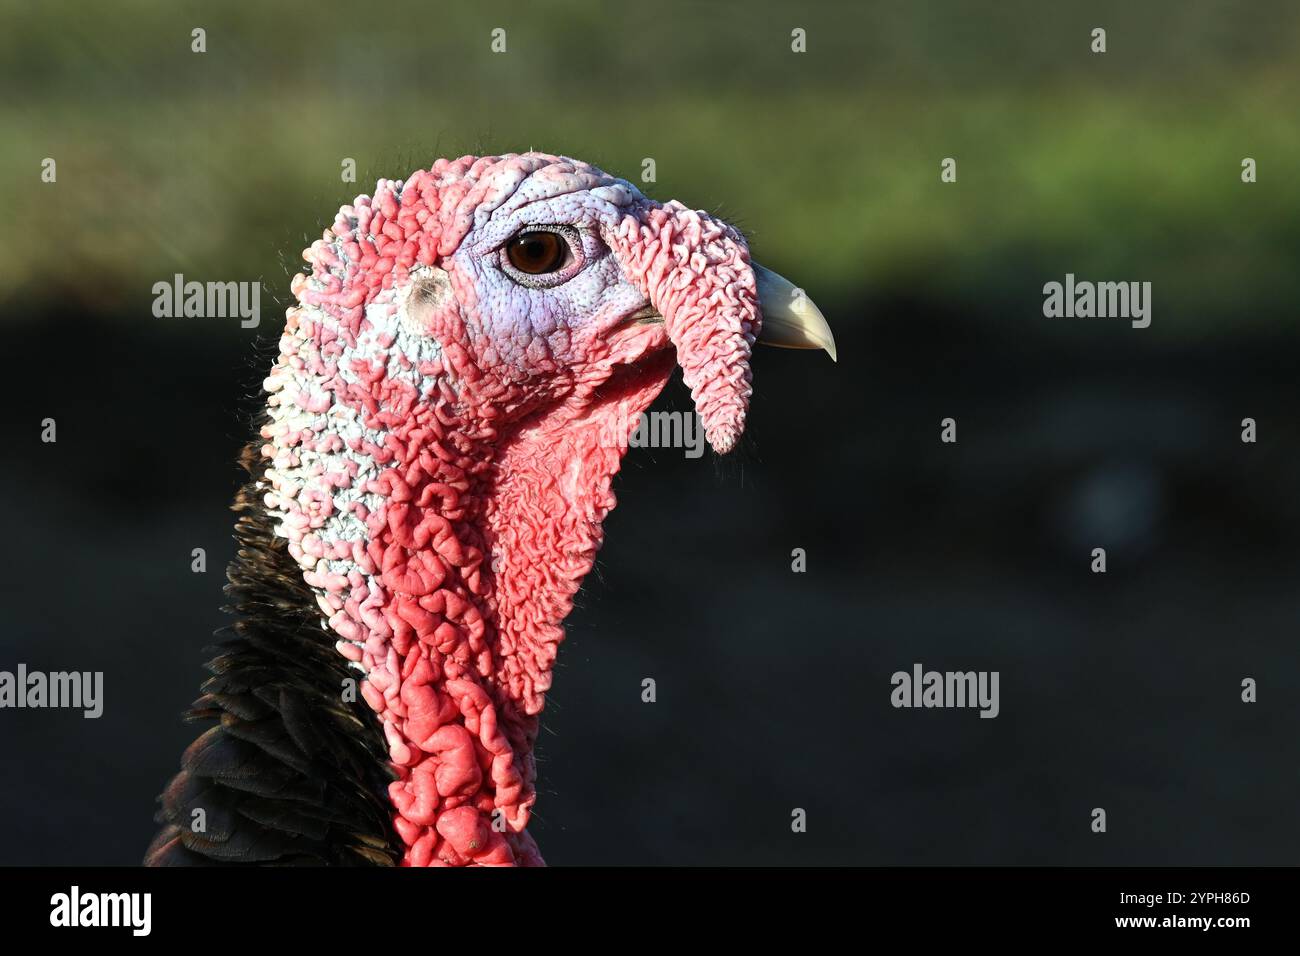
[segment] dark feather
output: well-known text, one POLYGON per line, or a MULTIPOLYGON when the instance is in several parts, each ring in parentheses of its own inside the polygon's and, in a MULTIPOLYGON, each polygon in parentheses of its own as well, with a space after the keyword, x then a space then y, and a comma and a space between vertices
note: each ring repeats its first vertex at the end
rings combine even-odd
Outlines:
POLYGON ((144 857, 149 866, 258 864, 263 865, 395 865, 401 854, 385 789, 393 778, 379 721, 364 703, 343 701, 344 681, 357 678, 334 648, 334 638, 321 627, 315 598, 262 506, 260 438, 246 448, 241 460, 250 477, 235 501, 237 554, 228 571, 228 611, 239 617, 213 649, 201 695, 186 716, 189 720, 217 721, 184 752, 181 771, 161 796, 157 820, 163 826, 144 857))

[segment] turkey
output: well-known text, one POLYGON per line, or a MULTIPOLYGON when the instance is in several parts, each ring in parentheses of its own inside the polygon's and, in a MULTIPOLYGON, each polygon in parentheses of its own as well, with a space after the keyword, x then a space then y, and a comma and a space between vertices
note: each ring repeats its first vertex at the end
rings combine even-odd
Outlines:
POLYGON ((340 209, 331 228, 303 254, 309 268, 297 276, 256 437, 241 456, 249 477, 235 500, 237 549, 226 590, 234 616, 189 718, 216 722, 183 753, 181 770, 160 797, 159 830, 145 864, 540 865, 543 860, 526 827, 536 797, 533 749, 565 618, 602 541, 602 521, 616 502, 611 487, 633 427, 679 366, 710 445, 725 454, 741 436, 751 393, 751 343, 835 350, 822 314, 790 282, 752 262, 738 230, 705 213, 648 199, 629 183, 573 159, 531 152, 439 161, 401 181, 379 180, 374 193, 340 209))

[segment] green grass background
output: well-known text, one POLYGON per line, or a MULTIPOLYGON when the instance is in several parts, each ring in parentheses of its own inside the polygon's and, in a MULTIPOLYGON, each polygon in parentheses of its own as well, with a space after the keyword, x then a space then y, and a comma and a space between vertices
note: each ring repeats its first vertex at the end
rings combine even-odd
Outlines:
MULTIPOLYGON (((996 322, 1037 309, 1043 283, 1072 271, 1081 278, 1151 280, 1155 285, 1155 328, 1160 336, 1246 335, 1294 324, 1300 227, 1300 3, 1070 3, 543 3, 5 3, 0 9, 0 205, 8 214, 7 254, 0 256, 0 314, 8 322, 69 304, 118 321, 146 321, 152 283, 179 271, 194 279, 261 279, 282 302, 300 250, 349 198, 443 155, 536 148, 576 156, 638 183, 650 195, 720 212, 748 231, 755 254, 826 302, 885 302, 902 296, 970 312, 973 321, 996 322), (1092 54, 1089 33, 1096 25, 1108 29, 1108 53, 1092 54), (958 183, 939 182, 940 160, 958 160, 958 183), (1258 161, 1259 183, 1239 181, 1244 156, 1258 161), (44 156, 58 160, 58 183, 39 181, 44 156), (358 161, 356 185, 339 180, 343 157, 358 161), (808 52, 791 53, 790 30, 806 29, 808 52), (192 28, 207 30, 207 53, 190 52, 192 28), (505 28, 508 52, 491 53, 490 31, 505 28), (645 157, 656 159, 658 182, 639 183, 645 157)), ((1071 334, 1066 324, 1039 323, 1045 334, 1071 334)))

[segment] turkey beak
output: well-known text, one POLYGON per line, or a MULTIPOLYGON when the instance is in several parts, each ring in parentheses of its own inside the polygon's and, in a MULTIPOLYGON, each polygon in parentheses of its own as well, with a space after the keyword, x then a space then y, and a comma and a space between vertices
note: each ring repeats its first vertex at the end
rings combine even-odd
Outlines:
POLYGON ((837 361, 836 346, 829 326, 819 309, 802 291, 786 279, 755 262, 750 262, 755 278, 757 296, 762 314, 762 322, 757 340, 760 344, 793 349, 825 349, 833 361, 837 361))

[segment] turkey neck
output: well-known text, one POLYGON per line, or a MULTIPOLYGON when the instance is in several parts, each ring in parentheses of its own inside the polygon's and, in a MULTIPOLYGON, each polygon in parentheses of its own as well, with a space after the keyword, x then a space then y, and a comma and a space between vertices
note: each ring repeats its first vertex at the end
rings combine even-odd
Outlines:
POLYGON ((467 401, 470 389, 409 411, 408 422, 385 443, 385 459, 361 497, 334 505, 352 510, 368 531, 364 542, 306 534, 298 547, 307 582, 327 590, 318 599, 344 655, 366 674, 360 691, 381 722, 397 778, 388 788, 406 865, 539 865, 543 861, 526 828, 536 796, 533 749, 565 618, 602 542, 602 521, 616 503, 610 486, 625 450, 628 431, 665 383, 672 367, 671 351, 632 374, 586 389, 575 388, 523 412, 495 402, 467 401), (341 574, 350 578, 350 592, 328 576, 341 574))

